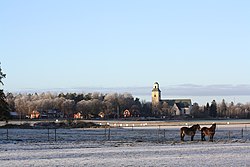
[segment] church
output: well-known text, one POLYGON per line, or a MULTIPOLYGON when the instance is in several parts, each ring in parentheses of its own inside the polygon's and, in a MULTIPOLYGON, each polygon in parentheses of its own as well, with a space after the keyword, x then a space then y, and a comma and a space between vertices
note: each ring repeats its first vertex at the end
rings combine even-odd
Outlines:
POLYGON ((158 110, 160 105, 161 106, 166 105, 170 110, 171 111, 171 115, 174 116, 190 115, 190 113, 192 106, 191 99, 161 99, 161 90, 160 90, 158 82, 155 82, 153 86, 152 93, 152 111, 158 110))

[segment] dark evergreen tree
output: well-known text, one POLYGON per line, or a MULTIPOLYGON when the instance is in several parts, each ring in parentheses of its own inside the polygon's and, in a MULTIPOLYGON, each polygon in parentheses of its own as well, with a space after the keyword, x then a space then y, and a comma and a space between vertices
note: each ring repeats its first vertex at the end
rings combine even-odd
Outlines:
POLYGON ((223 116, 227 116, 227 109, 228 111, 227 106, 225 100, 223 99, 221 104, 220 107, 220 116, 225 117, 223 116))
MULTIPOLYGON (((10 111, 8 103, 6 101, 6 97, 3 91, 3 89, 0 89, 0 120, 8 120, 10 117, 10 111)), ((6 77, 6 74, 3 73, 0 65, 0 85, 3 85, 2 79, 6 77)))
POLYGON ((205 107, 204 105, 204 111, 206 115, 210 115, 210 107, 208 101, 205 107))
POLYGON ((141 115, 145 117, 152 116, 153 116, 152 111, 152 107, 151 103, 142 102, 142 110, 141 115))
POLYGON ((209 111, 210 105, 209 107, 209 103, 207 103, 206 106, 206 110, 209 111))
POLYGON ((209 115, 212 117, 217 117, 217 105, 215 100, 213 100, 211 104, 210 108, 209 112, 210 110, 209 115))

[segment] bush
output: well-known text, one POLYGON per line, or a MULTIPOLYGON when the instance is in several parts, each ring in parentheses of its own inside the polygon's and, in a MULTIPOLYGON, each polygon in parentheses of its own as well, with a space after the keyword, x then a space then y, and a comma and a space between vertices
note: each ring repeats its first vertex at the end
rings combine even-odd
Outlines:
POLYGON ((7 124, 3 126, 0 127, 0 128, 13 129, 17 129, 15 128, 22 129, 30 129, 34 127, 30 126, 30 124, 29 123, 25 123, 23 124, 19 124, 21 125, 15 124, 7 124))

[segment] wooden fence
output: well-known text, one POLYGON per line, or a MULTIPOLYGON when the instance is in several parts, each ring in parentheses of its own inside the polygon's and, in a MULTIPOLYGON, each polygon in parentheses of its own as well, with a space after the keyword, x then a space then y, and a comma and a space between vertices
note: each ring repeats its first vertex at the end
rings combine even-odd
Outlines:
MULTIPOLYGON (((58 129, 53 128, 51 129, 17 129, 13 128, 9 129, 0 129, 0 141, 9 141, 32 142, 58 142, 63 141, 67 142, 76 141, 126 141, 149 142, 167 142, 180 141, 180 137, 179 128, 167 128, 163 126, 141 127, 132 127, 118 127, 92 128, 58 129)), ((232 128, 234 129, 226 128, 221 128, 219 126, 213 139, 216 141, 222 141, 245 140, 250 140, 250 130, 246 128, 232 128)), ((194 141, 200 141, 201 137, 198 130, 194 138, 194 141)), ((185 136, 184 141, 190 141, 190 136, 185 136)))

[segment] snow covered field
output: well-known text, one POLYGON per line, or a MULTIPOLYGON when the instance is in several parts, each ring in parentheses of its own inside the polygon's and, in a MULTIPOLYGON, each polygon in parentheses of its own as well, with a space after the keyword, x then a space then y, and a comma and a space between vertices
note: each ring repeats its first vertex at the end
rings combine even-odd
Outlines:
POLYGON ((164 144, 150 143, 120 142, 80 142, 60 143, 56 143, 9 143, 1 144, 0 155, 0 162, 1 166, 102 166, 106 167, 113 166, 226 166, 224 167, 233 166, 249 166, 250 162, 250 143, 248 142, 223 143, 195 142, 164 144))
POLYGON ((102 166, 106 167, 111 166, 228 166, 250 166, 250 128, 245 124, 236 124, 234 125, 219 125, 214 138, 216 142, 200 141, 200 134, 198 131, 192 143, 189 137, 185 138, 185 142, 180 142, 179 135, 179 130, 180 126, 140 127, 131 129, 131 127, 123 128, 116 128, 111 130, 111 136, 109 141, 105 136, 103 129, 69 129, 66 131, 58 130, 58 140, 53 142, 53 135, 51 141, 46 141, 46 138, 39 140, 37 138, 30 140, 27 134, 32 133, 38 133, 38 130, 16 131, 15 135, 12 135, 12 140, 0 139, 0 166, 77 166, 102 166), (241 136, 241 129, 244 129, 244 136, 241 136), (18 137, 24 138, 21 140, 13 140, 18 137), (89 138, 84 138, 85 135, 89 138), (76 135, 78 133, 81 135, 76 135))

